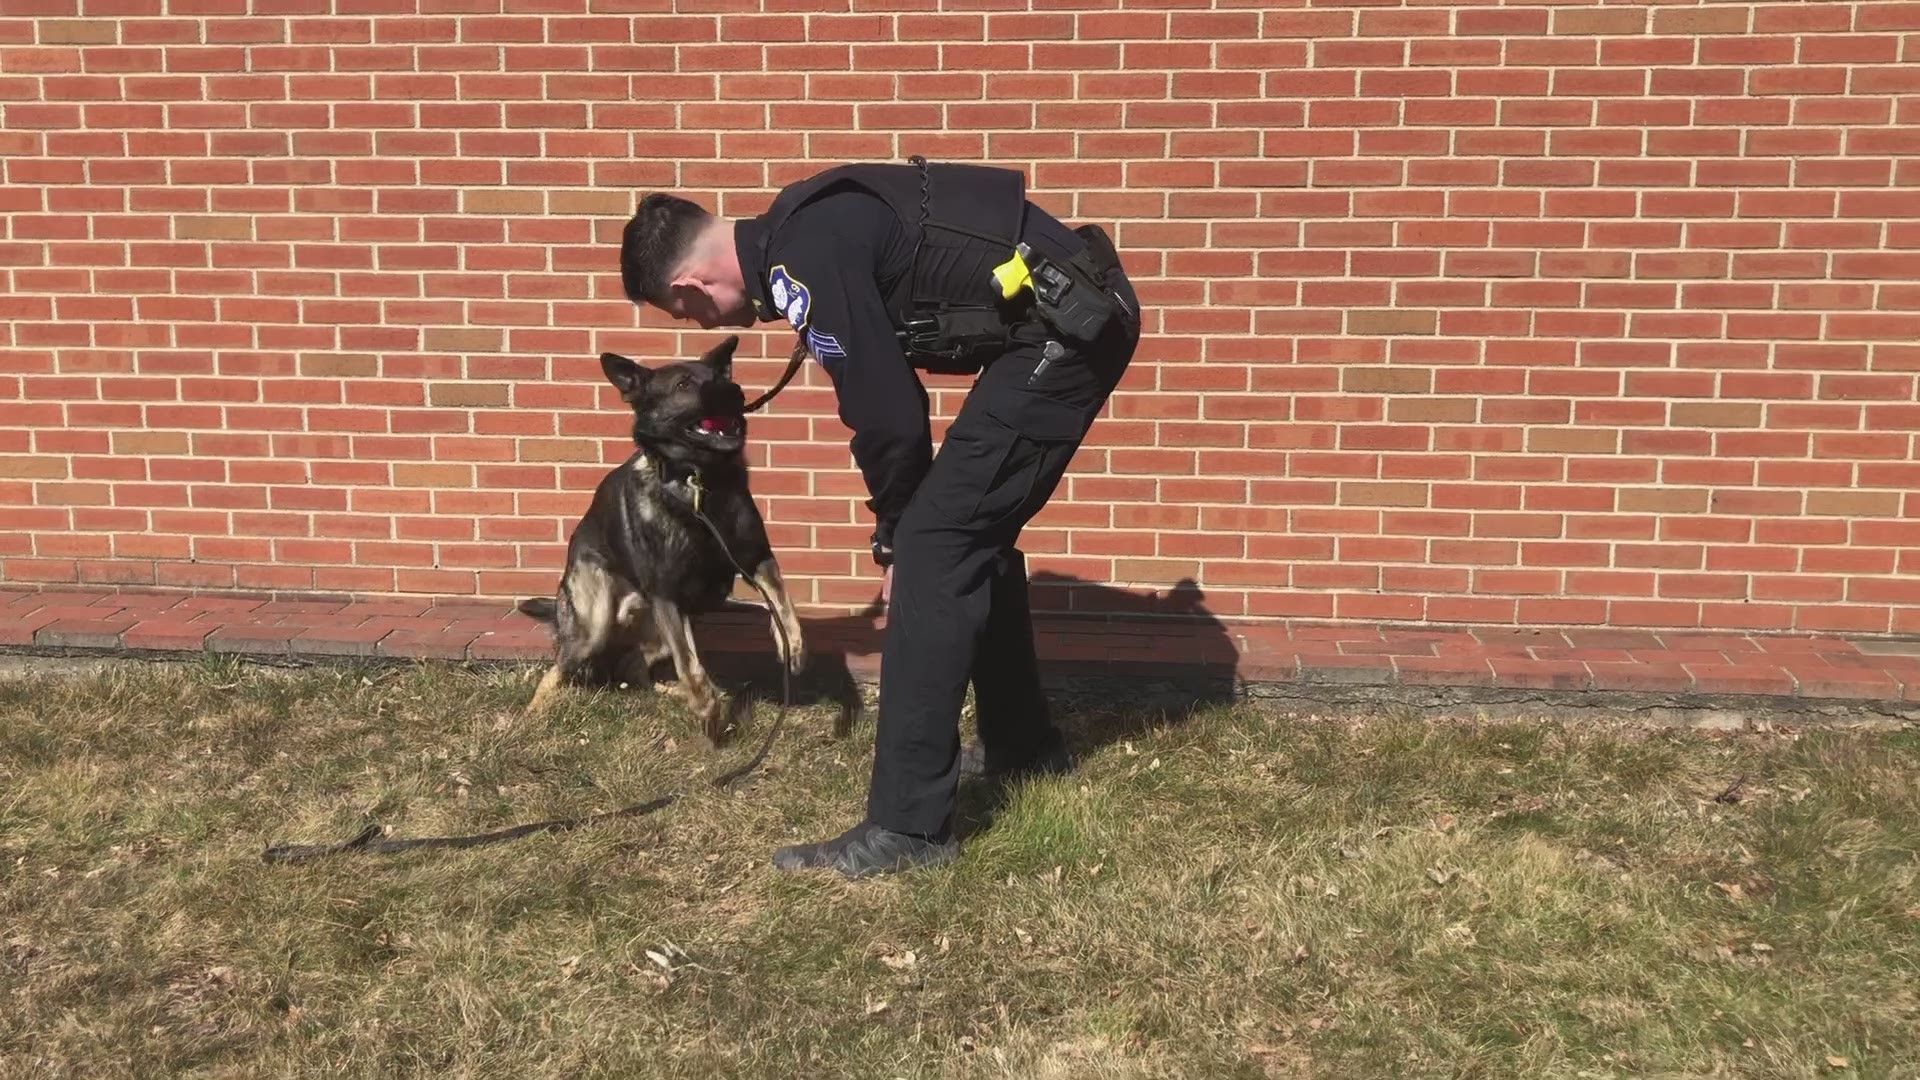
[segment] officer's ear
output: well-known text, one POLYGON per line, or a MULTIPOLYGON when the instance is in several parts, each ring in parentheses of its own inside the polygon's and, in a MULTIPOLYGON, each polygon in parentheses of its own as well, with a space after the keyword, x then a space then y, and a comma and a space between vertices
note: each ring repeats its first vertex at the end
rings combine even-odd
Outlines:
POLYGON ((731 362, 740 339, 737 335, 729 335, 726 339, 707 352, 702 358, 702 362, 710 368, 716 378, 731 381, 731 362))
POLYGON ((603 370, 609 382, 617 388, 625 399, 632 401, 645 387, 652 372, 627 358, 611 352, 603 352, 600 358, 603 370))

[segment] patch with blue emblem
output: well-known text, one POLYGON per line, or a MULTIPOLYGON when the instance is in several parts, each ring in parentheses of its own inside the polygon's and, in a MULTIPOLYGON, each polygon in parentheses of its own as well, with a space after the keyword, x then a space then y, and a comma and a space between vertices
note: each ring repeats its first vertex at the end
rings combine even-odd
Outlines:
POLYGON ((774 305, 788 320, 795 330, 802 330, 806 327, 810 309, 811 298, 809 288, 792 276, 783 265, 772 267, 769 274, 769 295, 774 305))
POLYGON ((804 332, 809 348, 816 358, 844 357, 846 353, 834 335, 827 334, 817 329, 810 329, 804 332))

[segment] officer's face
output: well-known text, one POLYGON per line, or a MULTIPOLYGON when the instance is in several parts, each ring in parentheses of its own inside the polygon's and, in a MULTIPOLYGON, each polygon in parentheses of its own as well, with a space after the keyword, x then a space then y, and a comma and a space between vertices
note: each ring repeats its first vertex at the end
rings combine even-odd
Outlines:
POLYGON ((736 288, 721 282, 705 281, 691 281, 673 284, 667 304, 663 310, 676 319, 690 320, 709 330, 724 326, 733 327, 751 327, 755 321, 752 305, 743 288, 736 288))

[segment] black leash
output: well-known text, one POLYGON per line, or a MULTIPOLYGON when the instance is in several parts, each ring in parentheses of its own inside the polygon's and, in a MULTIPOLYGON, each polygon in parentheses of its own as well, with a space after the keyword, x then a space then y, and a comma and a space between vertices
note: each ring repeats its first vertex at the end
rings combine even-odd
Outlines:
POLYGON ((743 412, 757 411, 784 389, 795 376, 803 365, 808 355, 807 347, 803 341, 795 346, 787 367, 774 386, 754 401, 744 407, 743 412))
MULTIPOLYGON (((564 832, 617 819, 644 816, 671 805, 682 796, 674 793, 616 810, 579 817, 529 823, 490 832, 461 836, 410 838, 385 838, 380 824, 371 823, 352 839, 327 845, 271 845, 262 852, 263 862, 295 862, 344 852, 392 853, 427 847, 469 848, 507 841, 542 832, 564 832)), ((716 789, 730 786, 758 769, 766 758, 783 725, 792 701, 791 670, 782 662, 782 700, 774 721, 757 752, 747 762, 712 779, 708 784, 716 789)), ((703 511, 695 508, 694 515, 708 528, 735 569, 756 589, 767 603, 770 618, 788 654, 792 646, 771 595, 734 557, 723 536, 703 511)), ((788 373, 789 379, 805 354, 796 349, 795 361, 788 373)), ((762 403, 779 390, 779 385, 762 399, 762 403)))

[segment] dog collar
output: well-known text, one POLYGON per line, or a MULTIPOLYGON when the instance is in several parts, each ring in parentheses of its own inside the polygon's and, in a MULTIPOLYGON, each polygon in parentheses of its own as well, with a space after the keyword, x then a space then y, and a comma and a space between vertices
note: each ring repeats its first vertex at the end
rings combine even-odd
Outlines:
POLYGON ((704 512, 704 502, 707 489, 703 476, 697 469, 690 470, 683 475, 676 476, 663 468, 663 489, 690 507, 696 515, 704 512))

